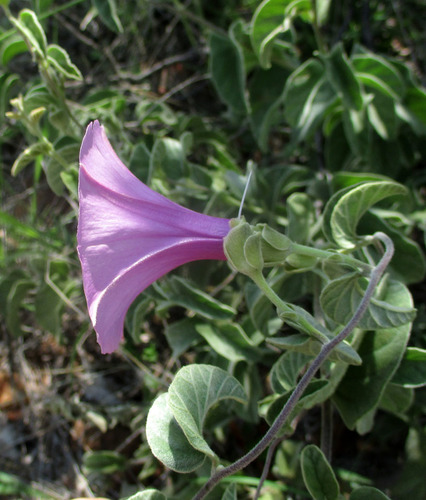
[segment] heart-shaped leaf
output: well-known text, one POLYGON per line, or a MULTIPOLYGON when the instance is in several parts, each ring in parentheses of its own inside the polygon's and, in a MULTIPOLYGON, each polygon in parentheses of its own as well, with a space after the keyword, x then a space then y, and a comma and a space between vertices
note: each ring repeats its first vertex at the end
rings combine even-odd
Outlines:
POLYGON ((303 450, 301 456, 301 463, 303 479, 307 488, 314 500, 337 500, 339 496, 339 486, 333 471, 322 451, 316 445, 308 445, 303 450))
POLYGON ((328 239, 343 248, 354 248, 359 240, 356 234, 356 229, 359 221, 366 211, 375 204, 384 199, 391 196, 407 194, 406 188, 400 184, 390 181, 373 181, 371 182, 364 182, 357 185, 342 190, 335 194, 329 201, 325 209, 323 223, 324 231, 328 239))
MULTIPOLYGON (((344 325, 350 321, 363 298, 367 284, 366 278, 359 277, 358 273, 351 273, 343 276, 332 281, 324 288, 320 298, 322 307, 324 311, 331 319, 339 324, 344 325)), ((407 307, 399 306, 398 296, 404 296, 407 292, 405 286, 401 283, 397 281, 391 281, 387 284, 386 297, 383 299, 373 297, 370 301, 368 308, 358 324, 358 328, 371 330, 383 328, 390 328, 406 324, 414 319, 416 312, 412 307, 407 307), (392 298, 392 303, 386 301, 387 297, 392 298)))
POLYGON ((192 447, 213 458, 215 454, 211 449, 202 435, 204 420, 210 408, 221 400, 232 399, 242 403, 246 402, 246 396, 244 390, 239 382, 225 371, 217 367, 208 365, 196 364, 182 368, 177 374, 168 391, 169 397, 168 403, 176 420, 179 424, 192 447))

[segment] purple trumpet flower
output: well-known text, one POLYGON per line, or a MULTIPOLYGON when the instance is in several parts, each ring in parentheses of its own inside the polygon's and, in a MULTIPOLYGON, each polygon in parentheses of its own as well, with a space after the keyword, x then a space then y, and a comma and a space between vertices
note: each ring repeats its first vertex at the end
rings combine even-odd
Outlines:
POLYGON ((226 260, 223 248, 223 240, 230 230, 229 220, 196 213, 173 202, 149 188, 133 175, 117 156, 107 138, 103 128, 97 120, 88 125, 80 151, 79 192, 79 218, 77 236, 77 248, 82 268, 84 290, 90 317, 103 353, 109 353, 117 349, 123 336, 123 326, 126 313, 133 300, 145 289, 156 280, 178 266, 196 260, 226 260))

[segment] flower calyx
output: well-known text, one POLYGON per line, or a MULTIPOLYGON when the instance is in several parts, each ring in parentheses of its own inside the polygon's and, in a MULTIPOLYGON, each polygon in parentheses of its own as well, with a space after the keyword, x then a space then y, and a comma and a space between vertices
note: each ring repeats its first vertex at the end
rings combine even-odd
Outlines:
POLYGON ((283 264, 285 260, 293 251, 293 242, 286 236, 273 229, 265 224, 258 224, 254 226, 247 223, 244 218, 230 220, 231 229, 224 241, 224 251, 227 258, 233 268, 239 272, 246 275, 251 276, 261 272, 264 267, 270 267, 283 264))

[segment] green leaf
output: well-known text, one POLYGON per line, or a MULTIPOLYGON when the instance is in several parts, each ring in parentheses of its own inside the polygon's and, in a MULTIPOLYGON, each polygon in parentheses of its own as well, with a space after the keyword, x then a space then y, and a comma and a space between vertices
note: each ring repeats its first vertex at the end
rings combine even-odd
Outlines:
POLYGON ((324 214, 324 231, 327 237, 342 248, 351 248, 355 247, 359 239, 356 234, 356 229, 359 221, 366 211, 375 204, 388 197, 406 194, 407 190, 404 186, 395 182, 387 181, 378 181, 376 182, 365 182, 360 184, 338 192, 328 201, 324 214))
POLYGON ((363 486, 356 489, 352 492, 350 496, 350 500, 391 500, 389 497, 379 490, 373 487, 367 486, 363 486))
POLYGON ((395 224, 391 224, 392 220, 392 212, 388 212, 376 209, 372 209, 363 216, 358 226, 358 230, 360 234, 372 234, 378 231, 382 231, 392 239, 394 246, 394 255, 390 264, 389 269, 392 277, 397 279, 406 284, 416 283, 424 280, 426 269, 426 263, 424 253, 418 244, 404 235, 403 230, 394 226, 405 225, 401 214, 401 221, 397 220, 395 224), (407 267, 407 262, 411 263, 407 267))
POLYGON ((169 346, 172 348, 172 354, 173 358, 177 358, 182 354, 187 351, 188 348, 199 340, 199 334, 196 327, 201 323, 199 319, 195 318, 186 318, 166 326, 165 333, 169 346))
POLYGON ((11 172, 12 176, 16 176, 28 165, 35 160, 37 156, 42 155, 49 154, 52 150, 51 144, 41 141, 33 144, 20 153, 18 157, 14 162, 12 166, 11 172))
MULTIPOLYGON (((302 410, 311 408, 321 403, 330 397, 330 391, 328 391, 331 385, 329 381, 324 379, 314 379, 305 390, 302 396, 290 414, 283 428, 281 429, 280 434, 293 433, 294 429, 291 425, 293 420, 302 410)), ((264 401, 260 402, 260 412, 262 416, 264 416, 269 425, 273 423, 294 391, 289 391, 278 397, 275 395, 267 397, 264 401), (272 398, 272 404, 270 401, 272 398)))
POLYGON ((309 361, 312 360, 312 356, 295 351, 288 351, 283 354, 274 364, 271 371, 271 382, 274 392, 279 393, 290 390, 295 387, 300 373, 309 361))
POLYGON ((356 77, 350 62, 344 52, 343 45, 340 43, 335 45, 329 53, 324 57, 327 74, 327 77, 334 89, 342 98, 344 106, 349 109, 361 110, 363 106, 363 98, 360 84, 356 77))
POLYGON ((145 490, 129 497, 125 499, 127 500, 167 500, 167 498, 164 494, 157 490, 150 488, 149 489, 145 489, 145 490))
POLYGON ((149 178, 149 174, 150 158, 151 154, 144 142, 139 142, 134 148, 130 160, 129 165, 129 169, 141 180, 146 183, 148 182, 149 178))
POLYGON ((78 68, 72 63, 70 58, 67 52, 61 47, 54 44, 50 44, 47 49, 47 58, 50 64, 55 68, 57 72, 69 79, 81 81, 83 78, 78 68))
POLYGON ((242 51, 231 32, 231 36, 227 37, 214 33, 210 36, 210 71, 213 83, 222 101, 237 115, 245 115, 248 110, 245 95, 245 78, 244 61, 242 51))
POLYGON ((22 320, 20 312, 23 307, 25 299, 26 299, 29 291, 34 288, 34 283, 32 281, 25 279, 14 282, 8 294, 7 299, 6 322, 7 327, 12 334, 17 338, 24 334, 22 327, 22 320))
POLYGON ((10 498, 36 498, 42 500, 53 500, 52 496, 45 493, 42 490, 27 484, 19 478, 11 474, 4 472, 0 471, 0 496, 10 498))
POLYGON ((253 133, 262 151, 267 151, 270 128, 282 119, 282 115, 280 106, 282 102, 284 85, 290 71, 277 66, 273 66, 268 70, 257 69, 251 77, 248 88, 250 105, 250 122, 253 133))
POLYGON ((407 411, 413 403, 414 397, 414 389, 403 387, 392 382, 387 385, 379 403, 379 408, 395 415, 403 418, 407 411))
POLYGON ((96 472, 104 474, 112 474, 116 472, 125 470, 126 468, 127 460, 125 456, 113 451, 96 451, 85 454, 83 458, 83 466, 90 472, 96 472))
POLYGON ((163 284, 162 288, 167 297, 167 301, 160 303, 157 309, 159 311, 167 309, 172 305, 178 305, 193 311, 208 319, 230 319, 237 313, 234 309, 224 304, 213 298, 208 294, 196 288, 184 279, 177 276, 173 276, 163 284))
POLYGON ((215 324, 208 324, 200 323, 195 326, 196 330, 218 354, 233 362, 244 361, 251 361, 255 362, 259 360, 261 352, 255 345, 238 324, 231 323, 215 324))
POLYGON ((392 379, 392 383, 400 385, 406 388, 414 388, 426 386, 426 350, 424 349, 413 347, 408 347, 397 371, 392 379))
POLYGON ((333 471, 330 465, 321 450, 316 445, 308 445, 302 450, 301 459, 301 465, 303 478, 307 488, 314 500, 337 500, 339 496, 339 486, 333 471))
MULTIPOLYGON (((358 351, 362 359, 362 365, 358 367, 349 367, 333 398, 333 400, 347 427, 353 429, 361 418, 369 412, 376 408, 387 385, 395 373, 401 361, 411 330, 411 323, 397 327, 380 330, 373 332, 366 332, 358 351)), ((395 305, 402 307, 412 307, 412 299, 410 293, 405 289, 405 293, 399 293, 395 300, 395 305)), ((388 296, 388 301, 392 304, 392 297, 388 296)))
POLYGON ((154 171, 156 176, 162 172, 168 180, 177 180, 184 176, 186 172, 185 161, 185 157, 182 145, 179 141, 171 138, 160 138, 155 141, 150 158, 150 175, 152 179, 154 171))
POLYGON ((325 24, 328 18, 329 11, 331 3, 331 0, 317 0, 314 5, 316 6, 318 24, 321 26, 325 24))
POLYGON ((408 114, 406 120, 417 135, 424 135, 426 132, 426 92, 423 88, 415 87, 407 89, 406 97, 404 102, 406 110, 404 114, 408 114))
POLYGON ((316 59, 309 59, 290 75, 286 83, 283 96, 284 108, 285 117, 293 128, 296 135, 297 140, 301 141, 311 136, 314 132, 327 111, 337 99, 336 92, 327 80, 324 73, 324 65, 316 59))
POLYGON ((397 127, 398 123, 397 118, 394 101, 390 98, 377 92, 373 92, 374 98, 367 104, 367 112, 370 123, 381 138, 388 141, 396 138, 397 132, 397 127))
POLYGON ((69 169, 71 169, 73 164, 76 164, 78 158, 79 144, 73 139, 66 137, 61 138, 54 146, 56 155, 51 157, 44 163, 44 169, 49 187, 57 196, 63 196, 64 192, 64 184, 62 174, 67 171, 63 165, 69 165, 69 169), (61 161, 57 160, 59 156, 63 160, 61 161))
POLYGON ((2 125, 5 119, 5 113, 9 107, 9 103, 11 96, 13 88, 19 80, 18 76, 14 74, 4 73, 0 78, 0 125, 2 125))
POLYGON ((369 145, 370 140, 369 135, 371 131, 367 119, 366 109, 359 110, 347 108, 344 108, 342 115, 342 123, 346 141, 348 142, 352 154, 360 158, 365 159, 368 154, 368 149, 365 145, 369 145))
POLYGON ((9 38, 3 45, 5 45, 1 48, 0 55, 0 61, 3 66, 5 66, 15 57, 20 54, 24 53, 28 51, 27 45, 20 35, 16 34, 16 35, 9 38))
POLYGON ((109 29, 118 33, 123 33, 123 28, 121 22, 117 14, 117 9, 115 0, 92 0, 92 3, 98 12, 100 17, 104 23, 109 29))
POLYGON ((285 9, 290 1, 286 0, 264 0, 257 8, 253 16, 250 33, 252 45, 255 52, 259 59, 260 64, 262 68, 267 69, 271 67, 271 59, 273 44, 276 37, 280 34, 288 30, 289 26, 284 24, 284 20, 285 9))
POLYGON ((312 228, 315 224, 316 220, 315 211, 311 198, 306 193, 294 193, 288 197, 286 207, 287 205, 288 226, 287 235, 291 240, 297 243, 306 244, 309 242, 312 228))
POLYGON ((215 454, 202 436, 203 424, 209 409, 220 401, 226 399, 232 399, 242 403, 246 402, 246 396, 242 387, 236 379, 220 368, 208 365, 193 365, 181 368, 169 388, 169 404, 174 416, 185 434, 191 446, 214 459, 215 454))
POLYGON ((383 94, 395 100, 403 98, 405 91, 405 84, 400 74, 396 68, 384 58, 368 51, 367 53, 357 54, 350 58, 357 78, 368 88, 373 88, 379 91, 383 94))
POLYGON ((148 443, 154 456, 170 469, 182 473, 188 473, 197 469, 204 463, 206 456, 202 453, 191 446, 181 428, 174 417, 168 403, 169 399, 169 394, 161 394, 154 402, 149 411, 146 426, 146 433, 148 443))
POLYGON ((8 213, 0 211, 0 222, 1 226, 9 228, 13 231, 22 236, 31 238, 38 239, 42 238, 42 234, 35 229, 31 226, 20 221, 8 213))
POLYGON ((45 284, 37 291, 35 299, 35 313, 36 319, 41 327, 56 336, 61 332, 61 313, 63 305, 62 299, 57 294, 49 285, 45 284))
POLYGON ((28 45, 31 52, 35 54, 42 59, 45 59, 47 52, 47 42, 45 33, 36 15, 32 10, 24 9, 19 14, 19 18, 14 23, 19 31, 24 37, 28 45))
MULTIPOLYGON (((326 315, 338 324, 345 325, 350 321, 362 300, 368 283, 367 278, 359 277, 358 273, 350 273, 331 281, 323 290, 320 297, 321 305, 326 315)), ((408 292, 405 286, 401 283, 397 281, 389 281, 386 286, 386 295, 382 299, 373 296, 366 311, 356 327, 367 330, 396 327, 408 323, 414 319, 416 312, 412 307, 400 307, 398 299, 400 297, 404 298, 408 292)))
MULTIPOLYGON (((283 319, 291 326, 300 332, 308 335, 320 343, 320 345, 329 341, 333 336, 331 332, 326 328, 308 312, 302 308, 293 304, 287 304, 290 311, 280 312, 279 317, 283 319)), ((344 362, 357 365, 361 363, 361 360, 355 350, 345 341, 343 341, 335 347, 329 359, 338 359, 344 362)), ((311 347, 319 348, 314 343, 311 347)))

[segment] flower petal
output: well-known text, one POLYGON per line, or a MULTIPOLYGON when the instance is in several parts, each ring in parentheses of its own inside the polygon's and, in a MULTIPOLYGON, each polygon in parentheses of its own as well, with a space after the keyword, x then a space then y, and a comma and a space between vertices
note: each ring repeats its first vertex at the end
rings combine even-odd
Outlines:
POLYGON ((127 169, 114 152, 102 128, 97 121, 89 126, 82 144, 79 183, 80 210, 77 236, 78 250, 83 272, 83 284, 91 319, 98 336, 98 340, 104 353, 111 352, 117 348, 123 335, 123 325, 126 312, 136 296, 157 279, 176 267, 191 261, 210 259, 224 260, 223 239, 229 231, 229 220, 197 213, 180 206, 148 188, 127 169))

